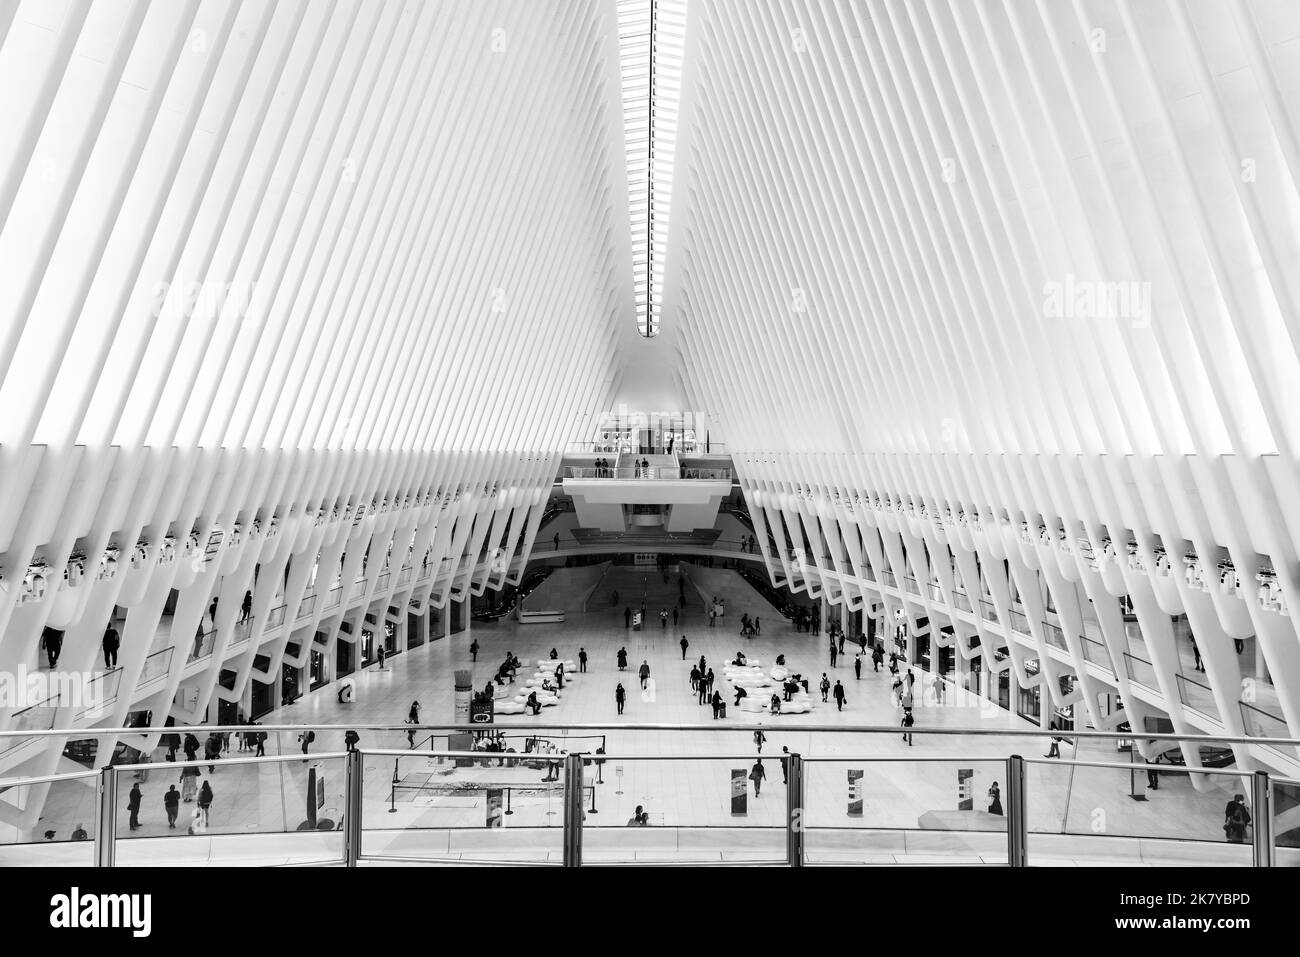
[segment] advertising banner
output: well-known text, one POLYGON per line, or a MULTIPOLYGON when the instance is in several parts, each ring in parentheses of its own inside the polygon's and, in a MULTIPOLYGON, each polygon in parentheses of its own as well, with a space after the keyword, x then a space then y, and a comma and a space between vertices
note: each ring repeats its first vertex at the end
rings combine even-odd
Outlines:
POLYGON ((731 812, 733 816, 743 816, 747 814, 747 770, 743 769, 732 769, 731 776, 731 812))
POLYGON ((849 816, 861 817, 864 811, 862 779, 864 774, 863 769, 848 769, 847 773, 848 791, 848 808, 847 812, 849 816))
POLYGON ((958 810, 973 810, 973 769, 966 768, 957 770, 958 792, 958 810))

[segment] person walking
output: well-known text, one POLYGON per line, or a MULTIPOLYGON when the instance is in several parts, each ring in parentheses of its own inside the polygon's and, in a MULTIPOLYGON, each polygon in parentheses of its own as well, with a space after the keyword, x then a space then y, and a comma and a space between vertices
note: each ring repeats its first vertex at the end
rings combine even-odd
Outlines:
POLYGON ((251 616, 253 601, 252 590, 247 590, 241 605, 240 623, 246 623, 251 616))
POLYGON ((698 682, 698 697, 697 704, 702 705, 709 703, 709 687, 703 675, 700 675, 698 682))
POLYGON ((706 672, 706 659, 704 655, 701 655, 698 662, 698 668, 702 676, 706 672))
MULTIPOLYGON (((1049 752, 1043 756, 1049 758, 1060 758, 1059 744, 1060 738, 1054 734, 1049 737, 1049 752)), ((1054 717, 1049 723, 1049 731, 1053 732, 1058 730, 1058 723, 1054 717)))
POLYGON ((196 760, 197 752, 200 746, 200 742, 194 734, 191 732, 185 735, 183 745, 183 749, 187 761, 192 761, 196 760))
POLYGON ((854 664, 855 680, 860 680, 862 667, 862 657, 860 653, 854 656, 854 664))
POLYGON ((756 799, 761 793, 761 787, 762 783, 765 779, 766 775, 760 759, 757 759, 748 776, 754 785, 756 799))
POLYGON ((163 801, 169 829, 174 829, 178 814, 181 795, 174 784, 169 786, 169 790, 164 795, 163 801))
POLYGON ((908 706, 904 711, 901 723, 903 730, 903 740, 911 747, 913 743, 911 729, 914 724, 914 719, 912 709, 908 706))
POLYGON ((119 632, 110 621, 103 636, 102 644, 106 668, 111 670, 116 666, 118 651, 120 644, 119 632))
POLYGON ((617 713, 621 716, 624 712, 624 707, 626 699, 626 693, 623 686, 620 682, 616 687, 615 694, 617 709, 617 713))
POLYGON ((214 731, 207 739, 205 743, 205 760, 214 763, 209 763, 209 775, 215 774, 215 767, 214 762, 220 758, 221 746, 221 737, 214 731))
POLYGON ((872 648, 871 656, 873 667, 873 672, 879 672, 879 666, 883 661, 883 653, 879 646, 877 645, 872 648))
POLYGON ((587 661, 588 657, 584 647, 580 647, 578 656, 579 666, 579 672, 584 674, 587 670, 587 661))
POLYGON ((382 644, 378 646, 377 657, 379 669, 383 670, 385 668, 386 650, 385 646, 382 644))
POLYGON ((682 654, 682 660, 686 660, 687 650, 689 646, 689 642, 686 636, 683 634, 679 643, 682 654))
POLYGON ((829 693, 831 688, 831 684, 826 673, 823 673, 819 687, 820 689, 822 702, 827 702, 829 693))
POLYGON ((630 629, 630 624, 632 613, 630 606, 625 607, 624 615, 625 621, 625 630, 630 629))
POLYGON ((643 659, 643 662, 638 671, 641 689, 644 690, 647 688, 647 684, 650 674, 650 669, 647 661, 643 659))
POLYGON ((305 755, 309 753, 309 745, 314 742, 315 736, 312 730, 303 731, 299 736, 299 740, 301 748, 301 752, 305 755))
POLYGON ((128 799, 127 808, 129 812, 129 828, 133 831, 140 828, 139 815, 142 799, 142 793, 138 783, 135 783, 130 790, 128 799))
POLYGON ((914 700, 913 693, 910 687, 904 684, 899 697, 899 703, 904 710, 910 710, 914 705, 914 700))
POLYGON ((181 770, 179 779, 182 787, 182 798, 184 802, 189 803, 193 801, 197 791, 198 779, 200 775, 200 770, 196 767, 191 765, 185 767, 181 770))
POLYGON ((832 695, 836 702, 837 706, 837 711, 842 711, 843 707, 846 702, 846 698, 845 691, 841 682, 837 680, 833 689, 832 695))
POLYGON ((702 677, 697 666, 693 665, 690 674, 690 684, 693 691, 697 690, 702 677))
POLYGON ((554 548, 558 551, 560 546, 560 536, 558 532, 553 537, 554 548))
POLYGON ((837 648, 833 640, 829 645, 830 665, 833 668, 837 666, 837 648))
POLYGON ((476 637, 469 647, 473 662, 477 662, 477 655, 480 647, 476 637))
POLYGON ((43 630, 41 642, 46 653, 49 669, 56 669, 63 640, 63 632, 47 627, 43 630))
POLYGON ((660 613, 661 625, 661 631, 666 630, 669 618, 669 616, 666 608, 662 608, 660 613))
POLYGON ((720 692, 714 690, 711 701, 713 712, 713 718, 716 720, 720 718, 722 710, 725 706, 720 692))
POLYGON ((788 784, 789 747, 783 745, 782 750, 782 755, 780 759, 780 764, 783 784, 788 784))
POLYGON ((211 807, 214 797, 214 793, 209 781, 205 780, 199 792, 198 799, 198 806, 200 813, 201 823, 205 829, 209 824, 211 807))
POLYGON ((767 740, 765 735, 761 729, 759 729, 754 731, 753 736, 757 752, 761 754, 763 744, 767 740))
POLYGON ((905 680, 907 689, 910 693, 915 681, 915 676, 911 668, 906 671, 905 680))
MULTIPOLYGON (((265 756, 265 747, 264 747, 267 736, 266 731, 257 731, 255 740, 257 745, 256 750, 255 757, 260 757, 265 756)), ((256 725, 256 721, 252 724, 256 725)))
POLYGON ((672 618, 674 630, 678 627, 679 617, 679 612, 678 607, 674 605, 672 613, 672 618))
POLYGON ((355 751, 360 740, 359 735, 355 730, 350 729, 345 733, 344 740, 346 751, 355 751))
POLYGON ((995 780, 989 788, 987 793, 989 801, 988 806, 988 813, 1003 816, 1003 810, 1000 798, 1000 789, 998 784, 995 780))
POLYGON ((712 694, 715 678, 714 671, 710 668, 705 675, 703 679, 706 687, 706 692, 712 694))

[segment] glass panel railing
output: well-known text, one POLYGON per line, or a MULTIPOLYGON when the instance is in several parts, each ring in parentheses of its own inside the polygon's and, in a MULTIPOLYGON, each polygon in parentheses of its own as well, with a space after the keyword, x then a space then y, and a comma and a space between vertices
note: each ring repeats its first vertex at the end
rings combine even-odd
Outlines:
POLYGON ((324 606, 324 610, 330 610, 338 607, 342 598, 342 586, 337 586, 329 590, 327 594, 324 606))
POLYGON ((1027 618, 1024 613, 1013 608, 1009 610, 1009 626, 1013 630, 1027 636, 1031 635, 1031 631, 1029 627, 1027 618))
POLYGON ((970 597, 962 589, 955 589, 952 594, 952 604, 956 609, 968 612, 974 611, 970 597))
POLYGON ((1026 795, 1030 865, 1074 864, 1103 858, 1114 864, 1172 864, 1186 863, 1249 866, 1252 860, 1250 845, 1229 843, 1223 830, 1225 805, 1241 787, 1241 774, 1214 770, 1197 770, 1202 788, 1194 787, 1186 767, 1169 764, 1165 754, 1149 765, 1134 751, 1136 763, 1124 765, 1106 761, 1045 760, 1037 758, 1026 760, 1026 795))
POLYGON ((887 569, 880 571, 879 580, 881 584, 891 587, 896 588, 897 584, 896 577, 892 571, 887 569))
POLYGON ((1008 851, 1005 810, 1006 760, 903 758, 806 758, 804 762, 805 788, 804 826, 807 858, 809 864, 839 864, 1006 863, 1008 851))
MULTIPOLYGON (((19 779, 0 774, 0 788, 8 815, 5 823, 0 824, 0 868, 16 866, 60 866, 89 867, 94 865, 94 842, 96 822, 96 782, 99 776, 96 771, 19 779)), ((0 753, 4 752, 4 743, 0 741, 0 753)))
POLYGON ((1068 650, 1068 646, 1065 639, 1063 630, 1059 626, 1043 620, 1041 624, 1044 630, 1044 634, 1046 639, 1049 644, 1064 650, 1068 650))
POLYGON ((296 618, 299 620, 310 617, 314 610, 315 602, 316 598, 315 594, 304 595, 299 605, 296 618))
POLYGON ((236 622, 228 645, 227 650, 248 641, 252 635, 253 618, 248 618, 236 622))
POLYGON ((413 574, 413 568, 409 565, 399 569, 398 580, 398 587, 410 584, 413 574))
POLYGON ((266 618, 266 630, 282 627, 284 623, 288 606, 280 605, 271 609, 266 618))
POLYGON ((387 592, 391 578, 391 574, 386 572, 379 575, 376 581, 376 592, 387 592))
POLYGON ((145 660, 137 686, 168 675, 170 670, 174 648, 168 647, 150 654, 145 660))
POLYGON ((1145 659, 1126 652, 1124 658, 1128 679, 1149 689, 1159 692, 1159 687, 1152 664, 1145 659))
POLYGON ((981 616, 984 620, 997 623, 999 620, 995 606, 991 601, 981 600, 979 603, 981 616))
POLYGON ((1176 679, 1180 699, 1183 705, 1211 718, 1219 721, 1219 714, 1212 690, 1208 685, 1182 674, 1176 674, 1176 679))
MULTIPOLYGON (((466 754, 474 749, 473 735, 467 732, 432 741, 441 750, 365 751, 364 763, 375 771, 366 775, 363 787, 363 854, 370 860, 413 860, 437 862, 562 863, 565 786, 561 752, 523 753, 518 740, 507 743, 507 750, 466 754)), ((595 808, 595 784, 584 787, 584 808, 595 808)))
POLYGON ((118 866, 205 863, 234 864, 242 861, 276 859, 321 863, 341 861, 343 852, 344 764, 340 754, 322 754, 303 757, 225 758, 214 764, 184 762, 118 767, 117 778, 116 862, 118 866))
POLYGON ((1086 636, 1081 636, 1081 645, 1085 659, 1090 662, 1114 672, 1114 667, 1111 661, 1107 646, 1101 642, 1086 636))
POLYGON ((583 860, 592 863, 783 863, 785 859, 786 824, 789 818, 781 762, 777 754, 746 754, 742 751, 735 757, 608 757, 600 770, 605 784, 596 786, 597 814, 587 813, 583 831, 583 860), (708 795, 698 800, 681 800, 684 794, 708 795), (634 824, 638 807, 644 816, 644 824, 634 824))
POLYGON ((215 630, 197 633, 193 639, 187 655, 187 664, 212 656, 216 634, 215 630))
POLYGON ((88 680, 82 689, 82 700, 77 703, 81 705, 74 713, 74 719, 80 721, 88 718, 94 720, 104 715, 104 710, 118 699, 123 670, 119 667, 112 670, 95 675, 88 680))
MULTIPOLYGON (((1250 737, 1269 738, 1291 738, 1285 718, 1280 714, 1266 709, 1258 703, 1253 704, 1242 700, 1238 702, 1245 734, 1250 737)), ((1278 750, 1287 760, 1296 760, 1300 755, 1300 749, 1292 747, 1280 748, 1265 746, 1278 750)))
POLYGON ((911 576, 904 576, 904 590, 909 593, 919 595, 920 593, 920 588, 916 579, 911 576))
MULTIPOLYGON (((1287 849, 1293 854, 1300 853, 1300 779, 1276 778, 1271 781, 1272 829, 1274 853, 1276 859, 1279 849, 1287 849)), ((1275 859, 1274 864, 1284 863, 1275 859)))
MULTIPOLYGON (((55 699, 49 699, 49 701, 30 706, 15 713, 4 730, 16 732, 52 730, 55 724, 58 710, 57 704, 49 703, 55 699)), ((15 735, 0 738, 0 754, 31 744, 35 739, 15 735)))

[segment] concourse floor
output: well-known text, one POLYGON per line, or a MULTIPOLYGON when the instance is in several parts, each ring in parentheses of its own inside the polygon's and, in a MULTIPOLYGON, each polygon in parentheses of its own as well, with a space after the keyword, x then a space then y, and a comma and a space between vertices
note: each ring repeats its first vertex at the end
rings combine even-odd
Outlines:
MULTIPOLYGON (((985 812, 991 783, 1005 787, 1005 756, 1018 752, 1030 760, 1027 778, 1031 834, 1222 841, 1222 808, 1237 779, 1226 775, 1205 791, 1194 790, 1187 775, 1162 774, 1159 790, 1148 790, 1144 771, 1068 767, 1043 759, 1047 736, 1018 739, 995 732, 1034 726, 947 683, 942 701, 935 701, 931 676, 918 674, 914 728, 976 728, 988 734, 916 735, 910 747, 900 733, 812 733, 807 725, 897 726, 902 714, 892 701, 888 671, 873 672, 868 658, 856 679, 851 645, 832 669, 825 637, 797 633, 770 609, 731 607, 715 628, 703 627, 697 612, 676 632, 660 628, 657 613, 646 631, 625 630, 622 605, 569 616, 563 624, 473 623, 471 631, 435 641, 354 674, 356 701, 340 704, 332 684, 260 719, 265 724, 401 723, 417 699, 423 723, 452 723, 454 671, 469 668, 481 689, 509 650, 524 660, 520 683, 553 646, 567 660, 587 649, 589 670, 568 680, 558 702, 537 717, 498 715, 496 729, 547 722, 604 724, 709 724, 705 732, 614 730, 604 737, 545 735, 554 748, 592 752, 602 743, 610 758, 588 779, 586 828, 624 829, 638 804, 647 810, 652 826, 688 830, 719 829, 715 838, 742 855, 750 845, 765 849, 787 822, 779 754, 783 746, 812 759, 807 766, 805 822, 823 853, 878 859, 895 851, 871 847, 871 832, 962 832, 977 838, 956 840, 952 856, 996 840, 1005 820, 985 812), (778 653, 809 680, 816 708, 806 715, 760 716, 737 711, 722 668, 738 649, 770 669, 778 653), (716 721, 689 686, 690 666, 703 654, 729 707, 727 718, 716 721), (767 780, 759 797, 747 777, 744 814, 732 814, 732 773, 755 764, 755 729, 767 735, 761 752, 767 780), (847 707, 821 702, 817 687, 823 672, 846 687, 847 707), (751 640, 737 636, 740 612, 762 613, 765 633, 751 640), (849 773, 860 771, 861 815, 849 814, 849 773), (644 659, 654 684, 643 693, 635 673, 644 659), (614 689, 620 681, 628 692, 625 712, 617 714, 614 689), (666 761, 656 756, 726 755, 714 760, 666 761), (616 669, 616 651, 627 647, 628 671, 616 669), (683 630, 690 642, 686 661, 678 644, 683 630), (473 638, 481 645, 476 663, 468 650, 473 638), (962 795, 969 795, 973 809, 961 809, 962 795)), ((510 828, 542 857, 559 852, 563 807, 561 786, 543 781, 545 771, 530 767, 460 767, 422 752, 447 746, 445 738, 418 737, 412 752, 405 733, 362 734, 361 747, 401 749, 402 755, 366 755, 364 797, 368 853, 428 854, 428 831, 446 832, 440 857, 507 855, 510 828), (504 832, 481 836, 494 846, 464 846, 465 831, 486 830, 487 789, 502 789, 509 811, 504 832)), ((334 820, 341 814, 342 762, 322 758, 256 765, 238 763, 246 755, 232 749, 209 776, 216 795, 204 833, 221 836, 294 832, 305 820, 309 770, 314 764, 321 794, 316 818, 334 820)), ((128 829, 125 792, 119 797, 120 858, 148 860, 150 838, 186 835, 195 809, 184 803, 176 830, 166 826, 161 794, 178 778, 158 750, 143 791, 139 830, 128 829)), ((46 828, 64 841, 77 823, 93 823, 91 788, 74 783, 53 786, 34 842, 46 828)), ((1125 764, 1130 757, 1099 744, 1080 749, 1079 758, 1125 764)), ((266 754, 300 755, 292 735, 270 735, 266 754)), ((321 733, 311 752, 343 751, 342 733, 321 733)), ((935 853, 943 857, 943 833, 935 833, 935 853)), ((510 746, 525 751, 523 732, 510 746)))

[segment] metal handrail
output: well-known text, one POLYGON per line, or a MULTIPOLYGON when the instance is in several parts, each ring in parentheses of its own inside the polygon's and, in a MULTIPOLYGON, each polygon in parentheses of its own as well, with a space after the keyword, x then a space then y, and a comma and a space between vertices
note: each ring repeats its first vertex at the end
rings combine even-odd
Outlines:
MULTIPOLYGON (((245 725, 190 725, 166 727, 71 728, 25 731, 0 731, 0 737, 52 737, 67 736, 86 737, 89 730, 97 737, 122 734, 143 735, 172 731, 238 733, 252 731, 300 732, 307 730, 333 732, 434 732, 481 732, 497 729, 475 724, 375 724, 355 723, 314 724, 245 725)), ((526 731, 547 732, 579 731, 620 732, 635 731, 753 733, 755 726, 719 726, 715 724, 632 723, 613 726, 600 723, 512 723, 508 728, 512 734, 526 731)), ((1300 738, 1097 730, 1069 731, 1069 738, 1102 740, 1135 739, 1146 741, 1198 742, 1228 744, 1274 744, 1300 746, 1300 738)), ((1014 738, 1042 738, 1049 733, 1048 729, 1005 729, 916 726, 908 731, 917 735, 953 735, 1014 738)), ((901 732, 897 725, 830 725, 808 724, 789 729, 800 733, 871 734, 897 735, 901 732)))

